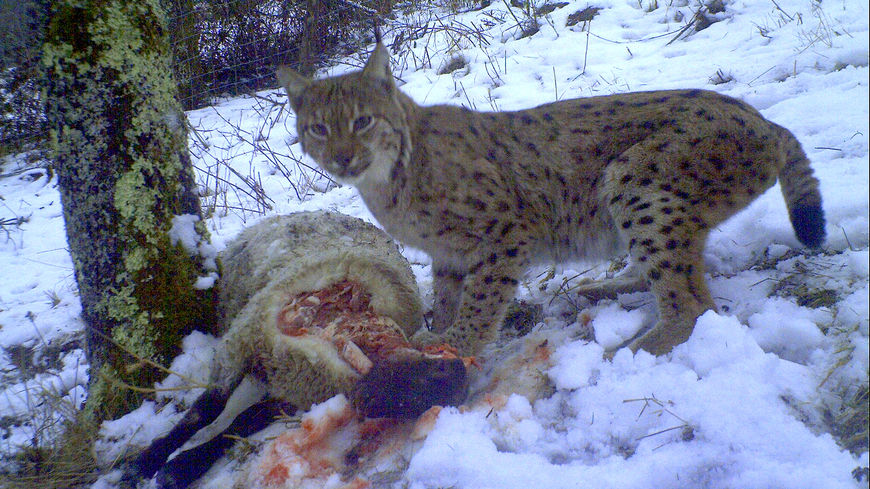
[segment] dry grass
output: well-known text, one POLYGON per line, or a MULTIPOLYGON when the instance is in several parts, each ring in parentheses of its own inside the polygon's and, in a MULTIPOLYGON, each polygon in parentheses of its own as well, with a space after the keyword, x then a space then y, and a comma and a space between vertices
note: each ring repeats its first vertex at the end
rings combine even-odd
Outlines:
MULTIPOLYGON (((74 489, 88 487, 95 482, 99 474, 91 449, 99 429, 97 424, 74 410, 68 403, 55 398, 57 407, 62 413, 62 427, 63 433, 55 439, 49 436, 40 437, 36 435, 31 445, 21 448, 11 461, 18 468, 12 473, 0 474, 0 486, 4 489, 74 489)), ((55 416, 42 419, 37 415, 31 422, 57 423, 55 416)))
POLYGON ((822 414, 826 425, 841 447, 855 454, 860 454, 870 450, 870 433, 868 433, 868 424, 870 424, 870 411, 868 407, 870 403, 870 380, 864 378, 860 385, 856 386, 849 382, 843 383, 836 380, 842 370, 854 361, 855 346, 848 338, 855 332, 854 328, 846 330, 833 330, 832 334, 839 334, 842 338, 840 347, 834 352, 835 359, 818 387, 823 388, 829 384, 840 384, 829 393, 834 397, 822 414))
POLYGON ((846 399, 840 411, 833 419, 834 434, 841 446, 853 453, 860 454, 868 451, 870 439, 868 433, 868 424, 870 420, 868 416, 868 403, 870 403, 870 385, 865 381, 854 394, 846 399))

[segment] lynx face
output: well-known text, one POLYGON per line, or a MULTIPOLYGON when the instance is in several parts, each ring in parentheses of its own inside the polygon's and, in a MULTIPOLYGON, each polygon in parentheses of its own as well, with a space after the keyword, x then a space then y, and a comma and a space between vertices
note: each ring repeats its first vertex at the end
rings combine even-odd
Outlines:
POLYGON ((358 186, 386 182, 396 163, 410 154, 410 140, 408 136, 406 118, 395 98, 396 88, 392 83, 385 83, 362 76, 352 76, 336 79, 334 83, 311 84, 306 80, 295 80, 299 76, 289 71, 278 71, 285 86, 302 83, 299 92, 290 98, 291 105, 297 116, 297 130, 303 150, 313 158, 318 164, 343 183, 358 186), (330 103, 339 100, 343 103, 330 103))

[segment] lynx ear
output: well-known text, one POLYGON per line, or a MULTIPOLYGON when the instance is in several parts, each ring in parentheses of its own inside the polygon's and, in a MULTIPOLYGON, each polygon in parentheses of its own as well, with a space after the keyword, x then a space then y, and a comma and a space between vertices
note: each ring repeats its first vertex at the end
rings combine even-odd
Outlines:
POLYGON ((282 66, 277 69, 276 76, 279 82, 284 88, 289 98, 292 109, 297 112, 301 102, 301 97, 306 88, 310 85, 311 81, 293 70, 286 66, 282 66))
POLYGON ((383 82, 388 91, 391 91, 395 86, 393 77, 391 73, 389 64, 390 60, 389 53, 382 43, 378 42, 374 50, 370 56, 363 70, 363 75, 374 79, 383 82))

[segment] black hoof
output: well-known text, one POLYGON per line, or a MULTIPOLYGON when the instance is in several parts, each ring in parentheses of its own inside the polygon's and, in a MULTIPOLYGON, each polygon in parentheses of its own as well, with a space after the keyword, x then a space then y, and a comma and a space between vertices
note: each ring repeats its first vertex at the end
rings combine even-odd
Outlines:
POLYGON ((465 366, 460 358, 442 358, 428 355, 412 350, 404 350, 400 355, 378 362, 357 384, 352 395, 353 406, 366 417, 415 418, 433 406, 457 405, 463 401, 467 394, 467 378, 465 366))

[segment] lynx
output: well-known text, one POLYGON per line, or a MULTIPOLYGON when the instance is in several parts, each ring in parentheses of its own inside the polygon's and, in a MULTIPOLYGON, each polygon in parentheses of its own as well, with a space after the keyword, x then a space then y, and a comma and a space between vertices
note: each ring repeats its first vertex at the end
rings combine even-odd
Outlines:
POLYGON ((639 92, 560 101, 525 110, 506 112, 479 112, 451 105, 420 106, 397 88, 389 68, 389 54, 379 42, 362 70, 320 80, 308 79, 286 68, 278 69, 278 78, 288 95, 303 151, 341 182, 355 186, 371 212, 390 235, 407 245, 425 250, 432 258, 435 300, 431 333, 423 328, 415 337, 420 343, 447 341, 469 356, 493 339, 525 271, 535 263, 606 257, 627 249, 631 257, 630 272, 609 281, 587 284, 581 292, 597 298, 633 291, 650 290, 656 298, 659 322, 628 345, 660 356, 690 337, 699 314, 716 307, 704 279, 703 251, 709 231, 745 207, 779 180, 796 236, 805 246, 820 247, 826 236, 818 181, 800 144, 789 131, 763 118, 758 111, 738 99, 699 89, 639 92))

